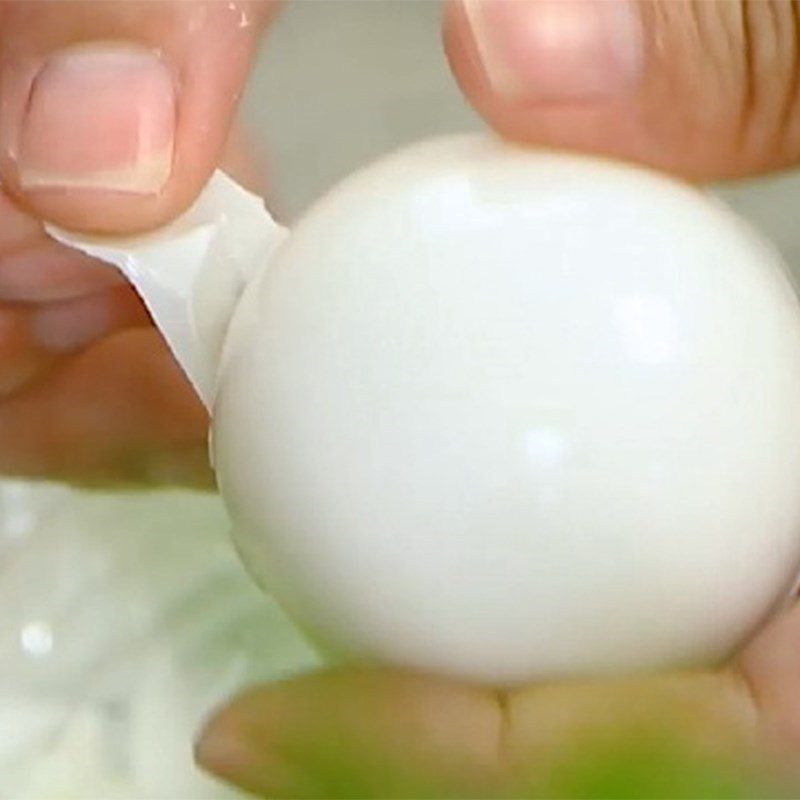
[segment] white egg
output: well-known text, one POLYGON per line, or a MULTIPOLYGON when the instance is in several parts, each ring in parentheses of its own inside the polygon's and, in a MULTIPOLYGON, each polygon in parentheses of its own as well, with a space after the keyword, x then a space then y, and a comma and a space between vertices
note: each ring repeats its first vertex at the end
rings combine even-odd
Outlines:
POLYGON ((800 566, 800 308, 778 255, 728 210, 698 190, 650 172, 586 157, 529 151, 484 138, 462 137, 429 142, 403 151, 347 179, 302 219, 237 307, 224 352, 214 416, 214 460, 245 564, 320 642, 350 659, 416 668, 492 684, 713 662, 727 656, 785 596, 800 566))

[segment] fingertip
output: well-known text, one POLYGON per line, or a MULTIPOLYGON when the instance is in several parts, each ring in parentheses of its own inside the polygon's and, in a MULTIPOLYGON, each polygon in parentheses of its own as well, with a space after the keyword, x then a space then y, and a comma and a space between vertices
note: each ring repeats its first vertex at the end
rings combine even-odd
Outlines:
MULTIPOLYGON (((285 712, 281 711, 283 696, 281 683, 273 686, 262 687, 240 695, 228 705, 216 711, 205 724, 193 747, 195 761, 199 767, 211 775, 241 789, 266 797, 297 798, 314 797, 314 789, 308 786, 307 767, 300 763, 285 762, 280 753, 281 744, 287 737, 296 742, 298 734, 288 732, 294 729, 295 722, 285 719, 285 712)), ((299 735, 301 742, 308 734, 302 731, 299 735)))
POLYGON ((498 788, 501 715, 495 696, 490 692, 426 676, 385 671, 352 669, 324 672, 263 687, 242 695, 211 719, 194 749, 200 765, 211 773, 251 792, 270 797, 321 797, 334 786, 352 792, 342 796, 469 796, 476 791, 490 792, 498 788))
POLYGON ((451 69, 468 100, 498 133, 521 143, 615 157, 668 171, 692 180, 736 178, 790 166, 800 160, 800 105, 797 101, 797 17, 788 4, 734 2, 716 3, 637 2, 633 0, 451 0, 446 7, 443 35, 451 69))
POLYGON ((260 31, 271 15, 275 3, 166 2, 148 6, 145 14, 137 2, 42 3, 6 14, 0 79, 3 113, 0 123, 0 166, 4 187, 28 211, 65 227, 100 232, 135 232, 160 225, 190 206, 219 161, 260 31))
POLYGON ((254 766, 267 758, 266 752, 252 752, 251 746, 252 737, 242 730, 242 722, 239 715, 234 710, 221 710, 208 721, 193 746, 193 754, 195 762, 208 773, 231 783, 248 783, 253 779, 248 777, 254 766))
MULTIPOLYGON (((534 0, 504 0, 502 6, 488 0, 451 0, 445 5, 443 40, 448 61, 459 87, 479 114, 502 136, 522 144, 611 156, 664 167, 675 160, 675 154, 667 151, 658 128, 654 138, 642 100, 652 91, 643 48, 648 35, 638 17, 625 26, 632 32, 620 44, 631 54, 617 59, 617 69, 607 69, 615 61, 611 48, 591 41, 601 35, 605 26, 595 19, 592 25, 581 18, 594 7, 606 7, 606 3, 545 2, 542 6, 534 0), (565 48, 573 54, 565 59, 559 51, 565 48)), ((683 172, 679 164, 673 164, 673 171, 683 172)), ((626 8, 614 0, 614 9, 626 8)))

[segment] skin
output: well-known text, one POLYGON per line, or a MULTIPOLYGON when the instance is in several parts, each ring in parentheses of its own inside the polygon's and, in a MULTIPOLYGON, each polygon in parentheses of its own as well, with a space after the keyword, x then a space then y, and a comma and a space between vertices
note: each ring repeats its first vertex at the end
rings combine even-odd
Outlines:
POLYGON ((500 691, 460 684, 430 676, 375 669, 333 669, 251 689, 216 714, 196 747, 199 761, 214 773, 259 796, 287 798, 321 797, 319 767, 312 756, 320 751, 353 760, 358 775, 363 759, 375 780, 361 785, 361 797, 438 797, 553 796, 551 778, 572 756, 601 751, 608 745, 651 737, 680 742, 684 752, 770 786, 797 787, 796 755, 800 746, 799 654, 800 612, 796 607, 780 615, 727 665, 715 670, 678 672, 619 679, 542 684, 500 691), (406 790, 409 775, 423 788, 416 794, 406 790))
MULTIPOLYGON (((102 232, 135 232, 165 223, 189 205, 216 165, 241 157, 243 146, 231 141, 231 122, 259 35, 276 15, 273 2, 66 2, 0 2, 0 176, 5 194, 0 201, 0 467, 6 473, 92 482, 211 484, 203 446, 208 421, 130 290, 120 280, 44 238, 41 221, 102 232), (24 76, 36 73, 49 55, 81 41, 126 41, 157 50, 178 76, 172 170, 157 191, 143 193, 27 186, 14 138, 26 110, 24 76)), ((755 766, 788 781, 800 747, 800 609, 782 612, 726 666, 714 670, 622 680, 542 685, 495 692, 423 676, 364 669, 327 671, 252 690, 213 717, 197 747, 199 762, 217 775, 259 794, 283 797, 315 796, 308 763, 285 757, 287 745, 360 743, 382 764, 417 770, 443 795, 496 794, 544 776, 587 731, 600 736, 653 725, 676 733, 691 748, 755 766)), ((638 161, 696 180, 746 176, 790 167, 800 161, 800 12, 794 2, 643 0, 612 31, 627 27, 626 55, 562 35, 597 10, 564 2, 556 11, 549 3, 495 1, 489 9, 449 2, 442 27, 445 49, 458 86, 491 127, 508 137, 533 145, 563 147, 638 161), (550 57, 551 30, 561 31, 557 61, 550 57)), ((69 151, 70 126, 55 126, 51 146, 69 151)), ((239 177, 259 172, 246 163, 239 177)))

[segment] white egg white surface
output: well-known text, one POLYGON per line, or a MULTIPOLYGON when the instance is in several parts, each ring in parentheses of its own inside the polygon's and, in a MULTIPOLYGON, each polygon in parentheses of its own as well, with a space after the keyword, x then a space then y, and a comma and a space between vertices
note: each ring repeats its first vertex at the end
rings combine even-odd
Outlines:
POLYGON ((784 596, 800 564, 800 308, 778 256, 731 212, 695 189, 643 170, 584 157, 527 151, 476 136, 418 144, 346 180, 305 215, 238 308, 227 339, 214 418, 214 459, 245 564, 314 635, 353 658, 418 668, 499 685, 527 680, 714 662, 728 655, 784 596))

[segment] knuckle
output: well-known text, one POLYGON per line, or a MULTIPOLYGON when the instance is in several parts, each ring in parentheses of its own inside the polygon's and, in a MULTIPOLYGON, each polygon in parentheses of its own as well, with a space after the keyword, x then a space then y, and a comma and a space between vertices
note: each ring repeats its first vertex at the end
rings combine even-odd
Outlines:
POLYGON ((781 166, 800 158, 800 0, 730 0, 726 3, 703 0, 656 0, 648 10, 651 38, 653 82, 649 94, 660 99, 652 113, 655 127, 662 127, 668 115, 668 134, 685 148, 702 153, 710 161, 737 165, 737 171, 745 172, 781 166), (671 99, 666 112, 663 100, 666 96, 671 99))

